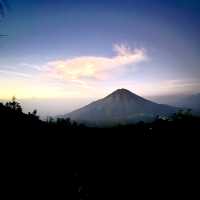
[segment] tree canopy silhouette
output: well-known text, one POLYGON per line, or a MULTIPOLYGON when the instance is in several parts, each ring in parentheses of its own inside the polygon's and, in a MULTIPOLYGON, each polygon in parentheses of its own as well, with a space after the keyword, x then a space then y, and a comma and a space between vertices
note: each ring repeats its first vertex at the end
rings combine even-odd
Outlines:
POLYGON ((19 102, 16 101, 16 97, 14 97, 13 96, 12 101, 6 103, 5 105, 6 107, 11 109, 11 110, 22 113, 22 108, 19 102))
POLYGON ((6 10, 8 9, 8 5, 7 0, 0 0, 0 18, 1 20, 4 16, 5 18, 6 10))
POLYGON ((68 118, 67 119, 57 118, 59 119, 51 118, 45 121, 40 120, 39 116, 37 114, 37 110, 27 113, 23 113, 23 110, 19 102, 13 96, 12 100, 4 104, 0 102, 0 129, 13 132, 23 132, 27 134, 33 133, 41 133, 43 134, 48 133, 69 135, 73 135, 80 132, 83 138, 83 132, 92 133, 98 134, 103 132, 112 133, 131 133, 132 136, 137 137, 151 136, 166 137, 180 137, 192 135, 198 135, 200 132, 200 116, 194 116, 191 114, 191 110, 184 111, 180 111, 168 118, 164 118, 157 116, 153 122, 146 123, 142 122, 115 126, 111 127, 88 127, 73 121, 68 118))

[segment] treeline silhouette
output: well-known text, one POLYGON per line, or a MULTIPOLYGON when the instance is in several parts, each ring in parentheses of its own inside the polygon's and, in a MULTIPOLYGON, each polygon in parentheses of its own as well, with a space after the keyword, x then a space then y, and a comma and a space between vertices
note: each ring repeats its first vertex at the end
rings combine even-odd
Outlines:
MULTIPOLYGON (((85 200, 89 198, 97 198, 102 199, 109 192, 116 195, 120 190, 123 195, 132 193, 132 187, 127 179, 131 180, 135 180, 137 173, 141 182, 142 187, 152 185, 151 181, 155 179, 154 173, 158 168, 156 165, 152 165, 153 161, 150 155, 161 151, 158 149, 152 154, 152 146, 146 146, 146 144, 137 151, 132 137, 144 137, 148 138, 159 137, 172 139, 187 136, 187 137, 200 134, 200 117, 193 116, 190 111, 180 111, 169 118, 163 118, 159 116, 151 123, 147 123, 141 122, 136 124, 124 125, 120 125, 108 128, 92 128, 79 124, 68 119, 60 119, 54 120, 50 118, 46 121, 40 120, 36 110, 27 114, 24 113, 20 104, 14 97, 11 101, 4 104, 0 102, 0 135, 7 136, 6 139, 0 140, 3 144, 3 154, 5 157, 4 164, 5 166, 3 171, 6 176, 5 180, 9 181, 13 179, 17 181, 15 185, 19 185, 18 180, 22 180, 22 173, 25 185, 22 194, 25 187, 28 192, 28 183, 26 187, 27 181, 32 183, 36 182, 38 187, 46 194, 50 190, 44 190, 44 185, 55 190, 56 185, 61 190, 67 190, 66 195, 70 195, 69 199, 85 200), (137 154, 140 159, 137 160, 137 154), (90 135, 84 133, 92 133, 90 135), (135 171, 132 167, 136 167, 135 171), (144 183, 146 179, 149 181, 144 183), (123 166, 121 168, 120 162, 123 166), (9 180, 8 175, 11 177, 9 180)), ((167 169, 164 174, 168 171, 167 169)))
POLYGON ((25 114, 19 102, 16 101, 16 98, 13 97, 12 101, 8 102, 4 104, 0 102, 0 116, 1 130, 5 132, 19 132, 28 134, 29 133, 41 133, 66 134, 84 133, 82 132, 93 133, 106 133, 104 132, 113 133, 131 133, 132 136, 145 137, 153 136, 164 137, 174 137, 195 135, 200 133, 200 117, 191 115, 191 110, 185 111, 181 110, 170 117, 166 118, 161 117, 157 116, 153 122, 149 123, 141 122, 134 124, 122 125, 118 125, 111 127, 97 128, 99 127, 87 127, 87 126, 70 120, 69 118, 65 119, 59 118, 57 119, 49 118, 45 121, 40 120, 39 116, 37 114, 37 110, 35 110, 31 113, 25 114))

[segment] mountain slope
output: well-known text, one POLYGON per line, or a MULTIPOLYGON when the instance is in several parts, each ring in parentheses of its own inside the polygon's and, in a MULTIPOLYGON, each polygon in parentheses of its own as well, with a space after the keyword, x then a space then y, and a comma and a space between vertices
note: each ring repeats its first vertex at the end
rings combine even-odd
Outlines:
POLYGON ((191 109, 193 114, 198 115, 200 115, 200 93, 198 94, 190 95, 183 98, 181 98, 174 103, 175 106, 183 107, 184 108, 191 109))
POLYGON ((111 94, 102 99, 98 100, 84 107, 74 111, 64 116, 64 117, 68 117, 76 121, 96 124, 109 123, 117 123, 130 122, 142 120, 147 120, 159 115, 165 116, 176 112, 176 108, 165 105, 155 103, 145 99, 125 89, 118 89, 111 94))
POLYGON ((195 111, 200 111, 200 94, 194 94, 196 95, 191 95, 186 97, 182 99, 177 102, 176 101, 176 105, 181 105, 179 106, 190 108, 194 110, 195 111))

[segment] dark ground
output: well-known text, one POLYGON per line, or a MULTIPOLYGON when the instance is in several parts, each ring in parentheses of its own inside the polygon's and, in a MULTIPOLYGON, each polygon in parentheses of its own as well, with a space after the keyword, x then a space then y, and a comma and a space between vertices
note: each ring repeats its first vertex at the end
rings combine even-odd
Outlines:
MULTIPOLYGON (((2 189, 9 198, 13 193, 15 197, 27 198, 32 197, 48 197, 62 199, 64 194, 64 198, 81 200, 88 199, 128 199, 135 196, 136 193, 140 193, 141 198, 147 193, 150 197, 152 193, 158 196, 158 191, 163 191, 160 197, 166 197, 168 193, 174 191, 179 192, 177 186, 178 182, 186 184, 187 172, 186 163, 193 165, 196 159, 186 160, 195 156, 195 152, 199 152, 198 145, 189 146, 191 139, 198 142, 198 136, 200 133, 200 118, 193 116, 189 113, 178 113, 168 120, 163 120, 158 118, 152 123, 146 124, 142 122, 134 125, 120 126, 109 128, 88 128, 70 121, 61 119, 55 122, 51 121, 45 122, 41 121, 35 113, 24 114, 18 106, 11 104, 6 106, 0 103, 1 169, 1 181, 3 185, 2 189), (173 151, 174 146, 179 147, 178 151, 173 151)), ((195 168, 189 172, 192 177, 197 177, 191 175, 195 168)))

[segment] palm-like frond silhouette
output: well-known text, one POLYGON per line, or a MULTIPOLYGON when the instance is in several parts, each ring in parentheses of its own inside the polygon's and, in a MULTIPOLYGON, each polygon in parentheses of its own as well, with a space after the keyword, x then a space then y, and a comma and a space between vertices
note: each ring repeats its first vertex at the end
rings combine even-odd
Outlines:
MULTIPOLYGON (((0 0, 0 21, 1 21, 3 17, 4 19, 7 9, 8 11, 8 5, 7 0, 0 0)), ((8 35, 2 34, 0 34, 0 37, 5 37, 8 35)))
POLYGON ((0 0, 0 19, 1 19, 5 16, 6 12, 7 8, 8 10, 8 5, 7 0, 0 0))
POLYGON ((5 13, 4 4, 3 5, 3 1, 4 0, 0 1, 0 16, 1 18, 4 17, 5 13))

